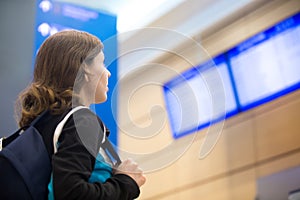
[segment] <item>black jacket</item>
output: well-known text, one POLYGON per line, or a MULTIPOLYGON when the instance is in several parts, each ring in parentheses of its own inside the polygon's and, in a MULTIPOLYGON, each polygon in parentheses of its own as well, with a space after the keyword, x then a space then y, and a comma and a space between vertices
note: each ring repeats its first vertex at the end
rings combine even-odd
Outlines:
POLYGON ((35 124, 35 126, 41 134, 49 154, 52 160, 53 184, 55 199, 59 200, 62 199, 67 200, 71 199, 104 200, 131 200, 137 198, 140 192, 139 188, 135 181, 130 177, 124 174, 113 175, 104 183, 97 182, 93 183, 89 183, 88 181, 94 169, 95 161, 95 155, 99 152, 100 142, 103 137, 103 129, 101 120, 91 111, 87 109, 81 109, 73 114, 66 123, 59 138, 59 147, 57 153, 53 154, 54 150, 53 145, 53 137, 56 126, 61 121, 68 111, 61 115, 53 115, 49 112, 45 113, 41 119, 35 124))

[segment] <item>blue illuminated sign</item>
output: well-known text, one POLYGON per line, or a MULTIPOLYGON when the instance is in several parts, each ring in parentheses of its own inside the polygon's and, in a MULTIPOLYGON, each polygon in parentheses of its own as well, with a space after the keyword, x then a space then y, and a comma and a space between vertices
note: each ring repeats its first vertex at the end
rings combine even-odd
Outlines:
POLYGON ((220 120, 265 103, 300 88, 300 13, 298 13, 264 31, 259 33, 239 44, 230 50, 220 55, 213 59, 214 62, 209 61, 186 71, 164 84, 164 96, 172 131, 175 138, 194 132, 220 120), (215 87, 207 81, 211 80, 222 80, 223 84, 215 87), (218 100, 213 106, 214 97, 219 97, 220 90, 224 91, 225 97, 218 100), (217 70, 220 75, 220 78, 212 76, 211 69, 217 70), (226 112, 221 112, 224 106, 226 112), (212 108, 217 108, 214 113, 212 108))
POLYGON ((285 94, 300 88, 300 14, 297 14, 279 23, 265 31, 253 36, 232 49, 227 53, 228 55, 239 102, 241 109, 246 110, 279 97, 285 94))
POLYGON ((227 64, 224 56, 219 56, 207 62, 188 70, 164 84, 164 95, 169 118, 170 120, 173 136, 177 138, 200 129, 208 126, 234 114, 237 113, 237 106, 229 72, 227 64))

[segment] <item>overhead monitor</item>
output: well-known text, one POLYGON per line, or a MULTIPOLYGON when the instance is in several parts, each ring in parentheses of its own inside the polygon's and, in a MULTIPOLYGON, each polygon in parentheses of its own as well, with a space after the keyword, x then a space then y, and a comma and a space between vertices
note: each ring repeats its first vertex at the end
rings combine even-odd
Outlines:
POLYGON ((233 92, 231 80, 225 58, 223 56, 219 56, 209 61, 194 68, 188 70, 164 84, 164 95, 169 119, 174 137, 177 138, 205 127, 237 112, 237 107, 234 92, 233 92))
POLYGON ((228 52, 228 58, 229 58, 234 82, 236 87, 239 104, 241 109, 245 110, 269 101, 282 95, 297 89, 300 87, 300 14, 296 14, 266 30, 257 34, 243 42, 228 52))

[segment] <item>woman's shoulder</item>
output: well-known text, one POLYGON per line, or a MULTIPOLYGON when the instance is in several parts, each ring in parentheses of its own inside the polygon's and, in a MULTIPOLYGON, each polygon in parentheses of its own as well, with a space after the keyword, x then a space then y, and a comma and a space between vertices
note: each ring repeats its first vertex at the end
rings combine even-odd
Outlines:
POLYGON ((99 120, 99 118, 94 112, 87 108, 83 108, 78 110, 72 114, 65 124, 62 133, 61 141, 65 139, 65 144, 70 144, 71 146, 77 143, 82 144, 94 157, 98 153, 101 142, 104 136, 104 130, 102 124, 99 120))
MULTIPOLYGON (((78 109, 74 112, 73 110, 72 115, 73 116, 68 118, 72 118, 72 120, 75 124, 75 125, 92 126, 100 124, 101 126, 102 122, 101 119, 91 110, 87 107, 83 107, 79 109, 78 109)), ((72 109, 68 110, 68 111, 64 113, 63 117, 66 117, 68 114, 72 109)), ((67 120, 70 121, 70 119, 67 120)), ((75 109, 77 108, 72 108, 75 109)))
POLYGON ((66 115, 70 112, 72 111, 70 110, 74 110, 72 115, 74 115, 72 116, 76 115, 84 117, 97 117, 97 116, 89 107, 79 106, 80 107, 76 107, 68 109, 64 114, 65 115, 66 115))

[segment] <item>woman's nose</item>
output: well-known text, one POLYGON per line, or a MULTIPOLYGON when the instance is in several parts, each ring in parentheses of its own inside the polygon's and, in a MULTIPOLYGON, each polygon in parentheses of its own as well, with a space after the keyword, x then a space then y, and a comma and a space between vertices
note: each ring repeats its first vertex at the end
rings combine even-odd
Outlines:
POLYGON ((109 70, 107 68, 106 71, 107 69, 107 73, 108 79, 111 75, 111 74, 109 70))

